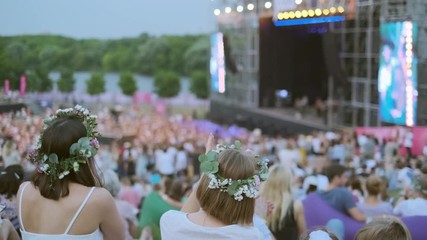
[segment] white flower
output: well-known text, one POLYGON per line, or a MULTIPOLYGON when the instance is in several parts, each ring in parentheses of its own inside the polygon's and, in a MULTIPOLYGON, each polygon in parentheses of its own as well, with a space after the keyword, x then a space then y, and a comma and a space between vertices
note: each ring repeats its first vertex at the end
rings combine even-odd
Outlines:
POLYGON ((65 175, 62 173, 61 173, 58 178, 61 179, 63 179, 65 175))
POLYGON ((42 164, 44 165, 40 166, 40 170, 44 172, 46 172, 48 170, 49 166, 48 164, 42 164))
POLYGON ((309 235, 310 240, 331 240, 331 238, 328 233, 327 233, 324 231, 320 230, 316 230, 316 231, 311 232, 309 235))
POLYGON ((97 116, 95 115, 90 115, 90 118, 94 120, 98 119, 97 118, 97 116))
POLYGON ((73 163, 73 169, 75 172, 79 171, 79 164, 77 161, 73 163))
POLYGON ((93 156, 92 155, 91 151, 87 150, 85 154, 85 157, 89 158, 89 157, 93 156))

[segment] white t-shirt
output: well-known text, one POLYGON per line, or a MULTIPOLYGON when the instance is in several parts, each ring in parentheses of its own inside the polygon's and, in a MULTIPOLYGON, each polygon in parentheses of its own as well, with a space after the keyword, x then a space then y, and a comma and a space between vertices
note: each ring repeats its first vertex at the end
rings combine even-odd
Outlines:
POLYGON ((393 211, 393 214, 404 217, 409 216, 427 216, 427 199, 417 198, 415 199, 411 199, 405 200, 397 204, 393 211))
POLYGON ((187 217, 187 213, 171 210, 162 215, 160 222, 161 236, 162 240, 189 239, 218 240, 234 240, 238 239, 253 240, 259 240, 263 239, 261 232, 255 227, 236 225, 230 225, 222 227, 208 227, 199 225, 190 221, 187 217))

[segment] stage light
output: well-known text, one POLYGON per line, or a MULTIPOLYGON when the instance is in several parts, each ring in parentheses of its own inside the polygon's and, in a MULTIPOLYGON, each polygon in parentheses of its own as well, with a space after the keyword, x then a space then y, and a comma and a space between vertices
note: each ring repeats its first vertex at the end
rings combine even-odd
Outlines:
POLYGON ((412 51, 413 47, 414 46, 410 43, 407 43, 406 46, 406 50, 408 51, 412 51))
POLYGON ((302 0, 295 0, 295 3, 298 5, 302 3, 302 0))
POLYGON ((285 26, 305 25, 311 24, 326 23, 337 22, 341 22, 345 20, 345 17, 343 16, 324 16, 326 17, 306 18, 295 19, 291 19, 284 21, 276 21, 275 20, 274 25, 278 27, 285 26))
POLYGON ((300 11, 296 11, 295 14, 296 19, 297 18, 301 18, 301 14, 302 15, 300 11))
POLYGON ((344 7, 340 6, 337 8, 337 9, 339 13, 344 13, 345 9, 344 11, 344 7))
POLYGON ((289 18, 293 19, 294 17, 295 19, 295 13, 294 12, 290 12, 289 14, 289 18))
POLYGON ((283 20, 284 18, 287 19, 283 16, 288 13, 284 13, 280 12, 280 14, 279 12, 277 17, 279 20, 283 20))
POLYGON ((301 12, 302 16, 303 17, 307 17, 308 15, 308 11, 306 10, 304 10, 301 12))
POLYGON ((330 13, 333 14, 337 13, 336 12, 336 8, 335 7, 331 7, 330 9, 330 13))
POLYGON ((247 5, 247 9, 250 11, 254 10, 255 7, 254 4, 250 3, 247 5))
POLYGON ((238 8, 237 9, 236 8, 237 12, 242 12, 244 9, 244 7, 240 5, 236 7, 238 8))
POLYGON ((322 12, 321 9, 316 9, 315 12, 316 16, 321 16, 322 12))
POLYGON ((289 19, 289 17, 290 17, 288 12, 286 12, 283 14, 283 18, 286 19, 284 20, 289 19))
POLYGON ((214 11, 214 15, 219 16, 221 12, 219 9, 215 9, 214 11))
POLYGON ((311 17, 313 17, 315 14, 314 10, 310 10, 312 9, 308 10, 308 15, 311 17))
POLYGON ((272 7, 272 3, 268 1, 266 2, 265 2, 264 6, 266 9, 270 9, 272 7))
POLYGON ((225 9, 225 13, 229 14, 229 12, 230 14, 232 10, 231 7, 226 7, 225 9))
POLYGON ((329 10, 328 9, 324 9, 323 12, 324 15, 329 15, 329 10))

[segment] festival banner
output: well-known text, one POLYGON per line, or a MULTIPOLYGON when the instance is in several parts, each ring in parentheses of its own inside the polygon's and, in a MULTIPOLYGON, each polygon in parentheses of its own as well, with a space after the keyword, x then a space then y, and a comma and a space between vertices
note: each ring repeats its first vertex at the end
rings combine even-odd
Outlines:
POLYGON ((20 89, 19 94, 20 92, 20 97, 23 97, 25 95, 26 91, 26 76, 23 74, 20 79, 20 89))
POLYGON ((9 80, 6 79, 4 82, 4 92, 7 97, 9 94, 10 89, 10 85, 9 80))

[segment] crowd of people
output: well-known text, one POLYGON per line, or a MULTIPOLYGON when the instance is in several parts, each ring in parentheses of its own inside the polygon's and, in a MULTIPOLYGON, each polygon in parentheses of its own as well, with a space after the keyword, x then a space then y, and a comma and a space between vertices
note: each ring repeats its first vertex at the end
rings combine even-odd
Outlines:
POLYGON ((361 224, 352 237, 362 240, 376 239, 379 234, 392 234, 389 239, 411 239, 411 226, 406 226, 404 217, 427 216, 427 173, 426 156, 415 156, 406 150, 403 138, 398 136, 384 141, 372 135, 357 135, 350 129, 293 136, 265 136, 260 129, 245 129, 235 126, 223 126, 207 121, 181 115, 146 114, 136 107, 126 108, 116 115, 108 108, 100 108, 95 115, 90 115, 85 108, 78 106, 73 109, 56 111, 48 109, 44 115, 35 116, 25 109, 18 112, 0 114, 1 131, 0 178, 0 206, 5 206, 1 213, 2 223, 15 238, 71 239, 76 235, 90 239, 179 239, 192 237, 214 239, 348 239, 348 224, 361 224), (319 209, 320 215, 332 216, 319 228, 311 228, 312 213, 307 211, 304 202, 312 197, 329 205, 331 209, 319 209), (330 212, 342 213, 344 217, 340 218, 330 212), (264 175, 264 162, 269 176, 264 175), (218 146, 234 146, 218 150, 218 146), (236 146, 236 139, 242 148, 236 146))

